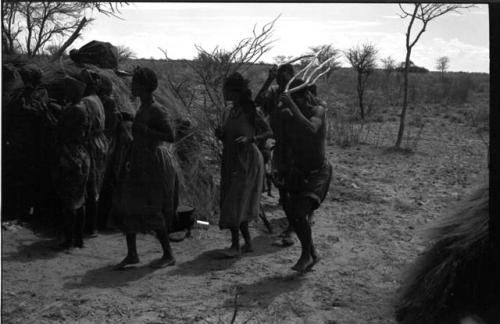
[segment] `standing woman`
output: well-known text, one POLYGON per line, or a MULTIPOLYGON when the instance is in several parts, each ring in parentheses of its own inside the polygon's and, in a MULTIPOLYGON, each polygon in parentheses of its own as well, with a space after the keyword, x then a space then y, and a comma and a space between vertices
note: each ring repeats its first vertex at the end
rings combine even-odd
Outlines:
POLYGON ((88 140, 90 121, 88 111, 81 100, 86 86, 84 83, 70 77, 64 78, 65 96, 69 104, 63 111, 57 125, 56 161, 52 173, 55 190, 60 199, 63 214, 64 240, 59 247, 66 249, 73 246, 83 248, 83 229, 85 218, 86 189, 91 163, 86 144, 88 140))
POLYGON ((124 260, 117 265, 115 269, 121 269, 129 265, 139 263, 136 245, 136 233, 154 230, 161 244, 163 251, 163 256, 159 259, 152 262, 151 266, 155 268, 170 266, 175 264, 168 238, 167 229, 174 216, 176 208, 177 194, 175 183, 175 174, 167 144, 174 141, 174 133, 169 122, 167 109, 154 101, 153 92, 158 86, 157 76, 151 69, 138 67, 134 72, 131 86, 132 96, 140 98, 141 104, 132 126, 133 139, 128 166, 116 192, 112 215, 117 226, 121 228, 126 237, 128 253, 124 260))
POLYGON ((99 218, 97 222, 97 228, 100 230, 105 230, 108 222, 108 216, 111 208, 112 198, 112 194, 117 176, 117 171, 115 155, 115 151, 118 134, 118 126, 121 118, 120 113, 112 94, 113 88, 111 80, 107 77, 101 74, 101 84, 98 91, 98 95, 103 105, 105 116, 105 126, 104 133, 108 142, 108 149, 106 157, 106 163, 101 191, 99 196, 98 211, 99 218))
POLYGON ((98 205, 99 197, 103 181, 108 149, 108 140, 104 132, 105 128, 105 113, 102 101, 98 97, 97 92, 102 83, 101 76, 94 72, 86 69, 81 72, 80 77, 87 85, 85 96, 82 101, 88 112, 90 120, 89 131, 89 136, 87 144, 87 149, 89 153, 91 163, 88 183, 87 184, 86 218, 85 231, 92 237, 97 236, 98 210, 98 205))
POLYGON ((224 250, 224 256, 232 258, 240 255, 239 234, 240 230, 245 242, 242 252, 249 252, 253 251, 249 229, 249 221, 255 219, 259 214, 264 172, 263 158, 257 147, 255 142, 269 137, 273 134, 262 116, 257 113, 247 81, 237 72, 230 75, 224 82, 223 93, 226 101, 232 101, 233 105, 222 127, 217 132, 217 137, 223 141, 223 148, 221 172, 220 229, 231 229, 232 244, 229 249, 224 250), (256 135, 256 129, 263 129, 262 133, 256 135))

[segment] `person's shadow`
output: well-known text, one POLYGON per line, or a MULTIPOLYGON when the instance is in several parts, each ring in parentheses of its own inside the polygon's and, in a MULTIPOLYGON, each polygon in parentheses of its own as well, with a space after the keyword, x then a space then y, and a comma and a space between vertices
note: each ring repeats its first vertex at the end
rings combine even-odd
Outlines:
MULTIPOLYGON (((275 298, 283 294, 299 289, 303 284, 306 278, 303 274, 297 273, 292 273, 290 274, 273 276, 264 278, 254 283, 248 284, 238 284, 233 286, 233 291, 238 294, 238 306, 249 307, 266 307, 272 303, 275 298)), ((232 297, 225 300, 224 305, 226 307, 233 307, 236 298, 232 297)))
POLYGON ((253 248, 254 252, 242 253, 240 257, 234 258, 226 258, 223 249, 217 249, 206 251, 200 254, 194 259, 177 265, 175 269, 170 272, 171 275, 200 276, 212 271, 218 271, 228 269, 239 260, 246 257, 253 257, 273 253, 281 249, 280 247, 274 246, 272 245, 273 239, 268 235, 260 235, 252 239, 253 248))
POLYGON ((43 239, 27 244, 21 244, 15 252, 11 252, 2 257, 4 262, 13 261, 27 263, 31 262, 38 259, 49 259, 55 257, 60 253, 68 252, 63 250, 58 247, 58 239, 43 239))
POLYGON ((209 272, 214 271, 218 271, 227 269, 231 267, 239 258, 225 258, 222 249, 217 249, 206 251, 200 254, 194 259, 177 265, 175 269, 168 273, 174 275, 195 276, 201 276, 209 272))
POLYGON ((99 268, 90 270, 82 276, 77 275, 64 277, 64 279, 70 280, 64 284, 64 289, 76 289, 88 287, 107 288, 122 286, 132 282, 136 281, 157 270, 149 266, 149 264, 146 264, 135 267, 131 267, 120 270, 113 270, 114 265, 109 265, 99 268))

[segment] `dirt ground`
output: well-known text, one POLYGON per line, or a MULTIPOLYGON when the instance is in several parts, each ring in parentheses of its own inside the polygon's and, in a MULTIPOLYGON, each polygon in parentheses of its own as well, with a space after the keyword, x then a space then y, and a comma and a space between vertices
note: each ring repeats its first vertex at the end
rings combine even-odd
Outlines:
MULTIPOLYGON (((123 258, 126 251, 124 237, 118 233, 101 235, 86 241, 86 248, 59 254, 51 250, 52 239, 39 236, 23 226, 8 225, 2 231, 2 323, 230 323, 237 307, 235 323, 378 323, 393 324, 393 302, 404 270, 428 243, 424 236, 426 227, 443 214, 478 183, 487 179, 487 148, 473 129, 435 117, 426 128, 416 154, 388 153, 387 148, 366 144, 344 149, 328 146, 328 156, 334 167, 334 175, 328 196, 314 218, 313 236, 322 259, 312 272, 299 276, 290 269, 299 255, 299 244, 286 248, 272 246, 273 236, 267 233, 261 221, 257 220, 251 225, 256 251, 234 260, 221 260, 213 258, 215 250, 229 246, 231 235, 215 226, 194 230, 192 238, 173 244, 177 265, 157 271, 149 267, 149 262, 161 255, 161 248, 152 235, 138 236, 138 247, 142 263, 136 267, 125 271, 112 271, 111 266, 123 258)), ((263 195, 264 207, 276 233, 284 225, 284 214, 277 205, 277 199, 263 195)))

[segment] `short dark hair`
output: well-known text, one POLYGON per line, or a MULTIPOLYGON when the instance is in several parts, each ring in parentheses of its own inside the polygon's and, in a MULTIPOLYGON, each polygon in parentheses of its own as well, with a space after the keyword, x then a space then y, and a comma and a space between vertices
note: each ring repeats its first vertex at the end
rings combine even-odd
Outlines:
POLYGON ((252 99, 252 92, 248 85, 249 81, 243 77, 240 73, 234 72, 225 79, 223 87, 231 91, 237 92, 242 105, 245 112, 253 116, 252 119, 253 121, 255 118, 256 109, 254 101, 252 99))
POLYGON ((157 89, 158 85, 158 79, 156 73, 152 70, 146 67, 136 67, 133 74, 133 79, 143 85, 146 90, 150 92, 152 92, 157 89))
POLYGON ((292 64, 288 63, 286 64, 280 65, 277 70, 277 74, 285 72, 290 74, 293 75, 295 74, 295 72, 292 64))
POLYGON ((233 91, 242 92, 248 89, 248 80, 244 79, 242 75, 238 72, 234 72, 225 79, 223 87, 225 88, 233 91))
POLYGON ((42 76, 42 72, 40 68, 37 65, 33 64, 28 64, 23 66, 19 69, 19 72, 22 79, 25 84, 29 84, 36 85, 40 83, 42 76))

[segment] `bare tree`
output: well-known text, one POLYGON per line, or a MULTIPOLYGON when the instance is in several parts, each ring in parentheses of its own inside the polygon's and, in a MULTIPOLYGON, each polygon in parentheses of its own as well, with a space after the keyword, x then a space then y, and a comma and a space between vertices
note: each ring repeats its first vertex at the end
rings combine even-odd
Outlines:
POLYGON ((378 51, 373 44, 364 44, 360 47, 356 46, 346 51, 345 55, 348 60, 357 73, 357 89, 360 112, 361 119, 364 119, 365 115, 363 99, 367 83, 368 78, 372 73, 376 67, 376 56, 378 51))
POLYGON ((224 79, 232 73, 237 71, 242 72, 246 71, 251 65, 259 61, 260 58, 271 49, 273 31, 274 25, 279 16, 262 27, 258 32, 255 25, 252 36, 241 40, 233 49, 227 50, 217 47, 210 51, 205 50, 201 46, 195 45, 198 54, 195 60, 190 65, 203 87, 204 93, 205 110, 211 125, 215 128, 222 122, 222 110, 225 105, 222 94, 222 84, 224 79))
POLYGON ((475 5, 467 4, 452 4, 430 3, 427 4, 419 3, 405 5, 399 4, 400 9, 402 13, 400 16, 403 19, 409 18, 410 20, 407 28, 406 37, 406 56, 403 74, 404 78, 403 91, 404 89, 403 100, 403 105, 400 117, 400 124, 397 139, 395 145, 396 148, 400 148, 404 134, 406 113, 408 104, 408 78, 411 53, 413 48, 425 31, 429 22, 437 18, 450 12, 458 12, 462 9, 473 7, 475 5), (419 28, 416 30, 416 34, 412 39, 412 32, 414 29, 416 22, 420 24, 419 28))
POLYGON ((436 61, 436 69, 441 72, 441 78, 443 81, 444 76, 444 72, 448 71, 450 59, 446 56, 441 56, 443 57, 439 57, 436 61))
POLYGON ((392 74, 395 71, 396 67, 396 61, 390 56, 387 57, 382 59, 381 58, 382 66, 382 67, 385 73, 388 75, 392 74))
POLYGON ((329 60, 328 64, 324 68, 330 68, 324 76, 326 81, 328 81, 331 75, 340 65, 339 59, 341 52, 331 44, 326 44, 324 45, 314 46, 310 47, 310 52, 306 54, 312 54, 319 53, 318 58, 319 63, 323 63, 324 61, 329 60))
POLYGON ((73 32, 79 28, 80 30, 93 19, 85 19, 84 15, 86 9, 93 10, 109 15, 118 16, 119 9, 124 3, 102 2, 65 2, 43 1, 33 1, 15 2, 7 1, 2 3, 2 37, 6 40, 5 42, 11 50, 18 44, 22 51, 30 55, 36 55, 42 53, 45 47, 56 38, 65 36, 73 32), (19 36, 24 36, 22 42, 19 36))
POLYGON ((162 53, 167 61, 171 59, 168 57, 168 53, 167 49, 164 49, 160 47, 157 48, 162 52, 162 53))
POLYGON ((392 106, 394 102, 392 94, 392 80, 391 75, 395 72, 397 68, 395 59, 394 59, 390 56, 387 57, 382 59, 381 60, 382 64, 382 68, 384 72, 385 76, 385 81, 383 87, 386 94, 386 97, 392 106))
POLYGON ((10 53, 14 53, 20 46, 18 39, 19 34, 22 32, 22 28, 18 25, 18 15, 20 4, 19 2, 2 1, 2 44, 5 52, 10 53))
POLYGON ((126 46, 122 45, 119 45, 115 48, 117 48, 118 56, 118 61, 121 62, 127 60, 136 58, 136 54, 133 51, 133 50, 126 46))

